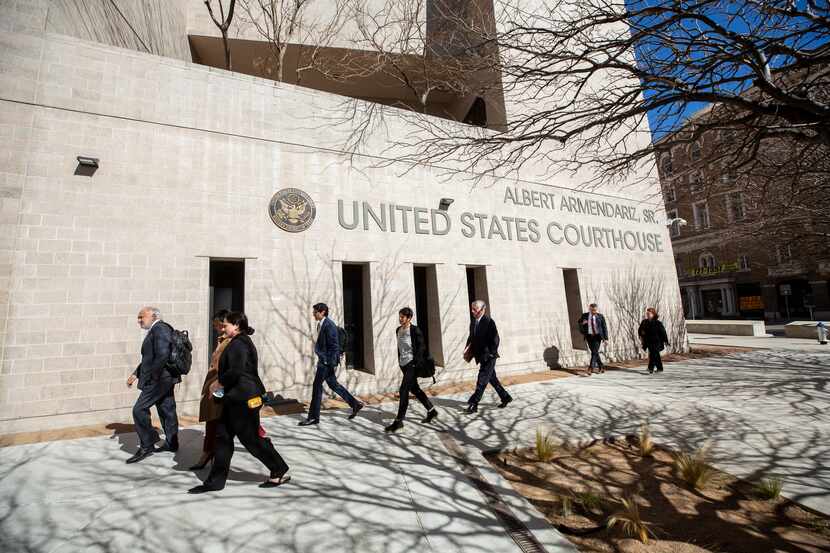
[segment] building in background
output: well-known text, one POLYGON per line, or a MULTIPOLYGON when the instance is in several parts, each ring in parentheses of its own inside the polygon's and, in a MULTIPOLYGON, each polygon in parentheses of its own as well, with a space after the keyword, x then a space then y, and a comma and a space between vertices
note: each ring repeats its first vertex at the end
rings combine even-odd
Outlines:
MULTIPOLYGON (((739 143, 741 136, 738 129, 711 130, 698 137, 693 136, 695 117, 705 116, 707 110, 703 110, 678 131, 689 136, 688 144, 674 147, 657 161, 667 217, 685 219, 686 226, 674 225, 670 232, 681 291, 685 316, 690 319, 733 318, 763 319, 769 322, 830 317, 830 294, 828 290, 830 275, 830 246, 826 240, 808 240, 785 231, 770 232, 775 227, 768 219, 775 216, 774 206, 761 204, 776 196, 766 191, 773 188, 781 189, 776 193, 786 194, 791 184, 784 177, 755 180, 727 161, 712 161, 722 151, 739 143)), ((807 209, 789 225, 810 227, 814 224, 807 209)))

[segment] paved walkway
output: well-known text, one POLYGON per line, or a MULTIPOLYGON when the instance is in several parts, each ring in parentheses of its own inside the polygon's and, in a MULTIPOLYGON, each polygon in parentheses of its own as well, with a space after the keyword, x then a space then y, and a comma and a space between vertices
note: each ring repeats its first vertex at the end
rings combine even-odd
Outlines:
MULTIPOLYGON (((667 365, 666 374, 651 376, 632 370, 512 386, 516 401, 506 410, 495 409, 495 397, 487 396, 477 417, 460 414, 464 397, 439 398, 442 434, 411 421, 395 436, 384 436, 381 426, 392 418, 394 406, 370 407, 355 421, 347 421, 345 412, 326 412, 319 428, 297 429, 297 416, 265 418, 265 427, 292 468, 293 481, 282 489, 262 490, 254 485, 263 479, 264 468, 238 447, 228 488, 216 495, 188 496, 185 489, 198 483, 197 476, 184 469, 198 457, 202 434, 200 426, 183 429, 179 454, 158 454, 134 466, 123 463, 136 446, 133 434, 0 448, 0 550, 4 552, 131 551, 171 552, 261 550, 288 552, 516 552, 520 551, 444 443, 447 438, 460 445, 471 463, 550 553, 574 550, 482 460, 481 449, 532 444, 535 429, 542 424, 576 440, 634 431, 645 420, 650 420, 657 441, 683 447, 696 447, 711 438, 718 466, 745 477, 773 474, 785 477, 784 494, 830 513, 830 354, 756 351, 667 365)), ((420 417, 420 405, 413 405, 412 421, 420 417)))
POLYGON ((817 339, 791 338, 780 336, 769 336, 761 337, 703 334, 689 334, 689 342, 693 345, 729 346, 765 349, 823 353, 830 353, 830 344, 820 345, 817 339))

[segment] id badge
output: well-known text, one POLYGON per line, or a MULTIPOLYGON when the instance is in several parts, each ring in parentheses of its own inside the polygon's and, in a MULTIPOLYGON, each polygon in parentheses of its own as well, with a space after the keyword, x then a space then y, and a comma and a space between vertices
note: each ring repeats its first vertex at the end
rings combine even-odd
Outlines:
POLYGON ((262 406, 262 400, 261 396, 255 396, 247 401, 247 404, 250 409, 255 409, 262 406))

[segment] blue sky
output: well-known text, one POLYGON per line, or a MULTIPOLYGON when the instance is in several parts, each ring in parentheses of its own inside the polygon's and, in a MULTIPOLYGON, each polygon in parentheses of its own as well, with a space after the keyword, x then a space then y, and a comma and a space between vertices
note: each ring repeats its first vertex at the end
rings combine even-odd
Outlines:
MULTIPOLYGON (((732 53, 739 42, 723 33, 736 33, 740 40, 749 40, 768 53, 769 47, 781 43, 802 49, 814 48, 830 41, 826 29, 820 33, 808 31, 807 19, 785 18, 773 19, 758 12, 753 3, 737 1, 688 1, 685 4, 703 6, 698 12, 710 18, 711 26, 694 18, 686 18, 673 22, 658 36, 646 37, 637 47, 636 54, 641 67, 686 83, 690 88, 716 91, 722 94, 737 94, 751 87, 753 72, 747 62, 732 60, 711 64, 717 53, 726 49, 732 53), (692 47, 676 51, 677 46, 691 43, 692 47), (685 63, 678 64, 677 60, 681 54, 685 63)), ((686 104, 677 104, 649 111, 649 120, 655 141, 680 126, 689 116, 708 104, 695 102, 686 104)), ((625 0, 629 10, 634 11, 650 6, 679 4, 678 0, 625 0)), ((632 31, 665 23, 667 14, 632 19, 632 31)), ((792 61, 789 56, 772 53, 769 61, 772 68, 784 66, 792 61)), ((672 92, 664 90, 646 89, 646 99, 657 100, 672 92)), ((823 17, 830 17, 830 8, 827 1, 818 1, 818 7, 823 17)), ((806 0, 795 2, 801 9, 807 5, 806 0)), ((782 4, 773 0, 772 4, 782 4)))

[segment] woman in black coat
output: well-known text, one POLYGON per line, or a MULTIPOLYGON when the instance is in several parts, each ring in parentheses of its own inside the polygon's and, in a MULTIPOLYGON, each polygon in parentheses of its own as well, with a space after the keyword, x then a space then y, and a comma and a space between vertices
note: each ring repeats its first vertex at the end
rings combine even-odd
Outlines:
POLYGON ((189 490, 193 494, 224 489, 234 449, 234 439, 236 436, 247 450, 270 469, 270 477, 259 487, 274 487, 290 481, 290 477, 285 476, 289 468, 269 439, 261 437, 258 432, 260 421, 259 414, 265 389, 258 375, 258 358, 257 351, 250 337, 255 331, 249 327, 247 317, 242 312, 231 312, 225 318, 224 331, 230 342, 224 350, 218 362, 218 380, 211 385, 211 393, 222 388, 224 393, 222 398, 223 408, 217 431, 217 442, 214 460, 210 474, 204 483, 189 490))
POLYGON ((652 374, 655 369, 659 372, 663 372, 663 367, 660 353, 669 342, 664 325, 659 321, 659 317, 655 308, 649 307, 646 311, 646 318, 642 321, 638 331, 644 350, 648 350, 649 356, 648 373, 652 374))

